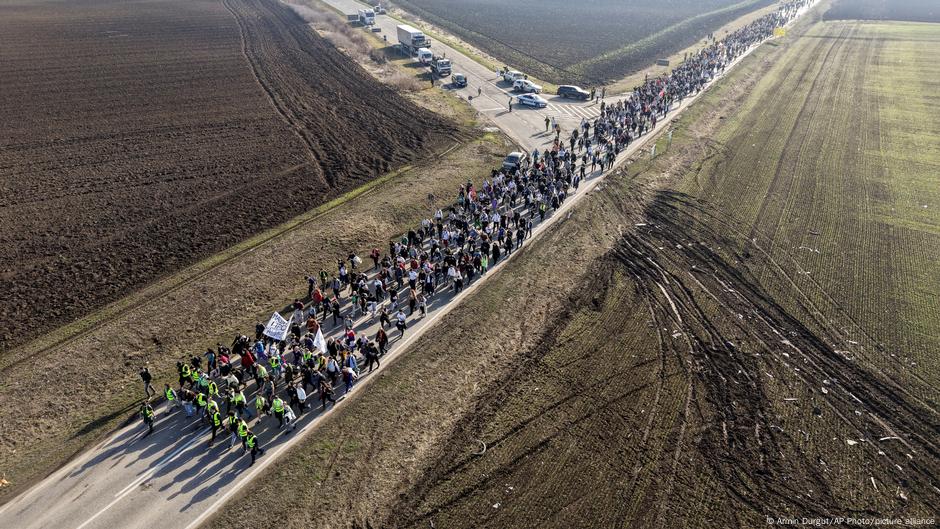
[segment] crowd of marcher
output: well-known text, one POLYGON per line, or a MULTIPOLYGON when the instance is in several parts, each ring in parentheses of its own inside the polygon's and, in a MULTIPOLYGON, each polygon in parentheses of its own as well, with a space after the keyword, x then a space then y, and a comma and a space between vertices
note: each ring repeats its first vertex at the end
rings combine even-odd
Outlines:
MULTIPOLYGON (((637 137, 653 129, 658 118, 666 115, 674 104, 699 91, 730 62, 790 20, 808 0, 788 2, 776 12, 760 18, 693 55, 670 74, 647 80, 629 99, 602 108, 600 116, 592 122, 585 120, 564 145, 558 128, 553 148, 527 154, 517 166, 497 169, 479 186, 469 181, 458 189, 454 204, 438 210, 400 238, 390 242, 387 250, 371 249, 366 265, 357 254, 350 254, 331 271, 322 270, 307 277, 307 297, 293 302, 288 335, 283 340, 268 337, 265 324, 257 324, 253 337, 239 335, 227 346, 222 344, 177 363, 178 380, 163 387, 167 415, 175 411, 199 420, 210 430, 209 447, 220 433, 229 436, 229 449, 238 444, 251 456, 251 464, 263 451, 255 430, 266 420, 272 428, 293 430, 299 417, 317 407, 324 410, 353 388, 362 373, 378 367, 393 338, 403 338, 409 325, 487 273, 531 237, 533 228, 558 209, 590 173, 612 167, 618 153, 637 137), (377 320, 374 332, 366 333, 377 320)), ((157 416, 149 400, 156 394, 148 368, 139 372, 148 398, 139 412, 152 433, 157 416)))
POLYGON ((799 10, 809 4, 810 0, 794 0, 786 3, 774 12, 761 17, 687 57, 679 66, 667 74, 645 80, 628 98, 609 105, 602 101, 599 117, 592 122, 584 118, 577 129, 572 131, 566 142, 561 141, 561 129, 553 125, 556 137, 553 149, 564 153, 566 144, 568 153, 580 153, 582 177, 585 166, 609 168, 620 152, 639 137, 654 129, 658 121, 684 99, 697 94, 716 76, 724 72, 728 65, 754 45, 772 36, 775 29, 785 25, 798 14, 799 10))

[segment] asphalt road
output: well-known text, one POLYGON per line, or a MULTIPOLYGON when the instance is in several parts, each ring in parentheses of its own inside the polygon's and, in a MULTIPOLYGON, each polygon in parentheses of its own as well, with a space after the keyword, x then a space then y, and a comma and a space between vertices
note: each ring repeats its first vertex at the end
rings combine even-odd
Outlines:
MULTIPOLYGON (((468 87, 458 89, 451 86, 450 76, 435 82, 445 90, 453 90, 470 103, 475 109, 495 122, 500 129, 529 152, 536 148, 542 150, 551 146, 554 134, 545 132, 545 117, 555 118, 562 128, 562 137, 566 138, 584 119, 593 120, 600 114, 600 103, 570 100, 546 93, 539 94, 549 102, 547 109, 538 109, 514 103, 512 112, 508 111, 509 98, 518 94, 511 91, 511 84, 498 78, 495 70, 490 70, 479 63, 437 40, 432 39, 431 49, 435 55, 442 55, 451 60, 453 72, 464 74, 468 80, 468 87), (478 89, 483 93, 478 97, 478 89)), ((390 45, 398 44, 397 27, 401 22, 387 15, 377 15, 375 27, 381 29, 380 35, 386 36, 390 45)), ((355 0, 321 0, 346 14, 353 14, 367 5, 355 0)), ((608 104, 627 96, 605 98, 608 104)), ((427 69, 415 60, 415 68, 427 69)))
MULTIPOLYGON (((214 447, 208 448, 209 431, 194 420, 189 420, 178 410, 167 416, 163 405, 159 406, 155 434, 147 435, 141 420, 121 429, 24 493, 0 507, 0 527, 19 528, 170 528, 195 527, 281 454, 287 448, 314 432, 323 415, 316 400, 314 410, 300 417, 296 431, 276 430, 276 419, 267 416, 259 426, 253 419, 251 425, 266 452, 253 467, 248 467, 250 459, 238 446, 228 450, 228 438, 217 439, 214 447)), ((534 111, 506 113, 486 106, 507 97, 493 82, 496 74, 451 50, 446 55, 470 77, 472 92, 476 83, 485 82, 485 97, 473 102, 500 127, 528 148, 544 144, 546 139, 533 131, 544 130, 543 114, 534 111)), ((455 297, 452 292, 436 296, 431 303, 429 315, 423 319, 411 318, 404 339, 397 339, 398 331, 389 330, 392 341, 389 355, 383 356, 381 370, 464 297, 486 284, 487 279, 519 253, 515 252, 455 297)), ((590 176, 564 204, 533 231, 534 239, 554 223, 564 221, 570 208, 594 190, 603 180, 603 174, 597 172, 590 176)), ((355 393, 367 390, 372 377, 367 374, 336 406, 355 405, 355 393)), ((658 123, 656 131, 662 131, 696 98, 684 101, 658 123)), ((620 154, 618 164, 644 147, 648 134, 620 154)), ((361 317, 356 327, 372 336, 378 326, 361 317)), ((354 8, 352 0, 328 0, 343 9, 354 8)))

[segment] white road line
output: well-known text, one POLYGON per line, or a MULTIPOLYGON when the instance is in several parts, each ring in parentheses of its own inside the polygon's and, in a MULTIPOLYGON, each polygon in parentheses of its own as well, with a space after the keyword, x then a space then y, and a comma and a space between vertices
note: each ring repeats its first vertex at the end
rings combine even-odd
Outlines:
POLYGON ((575 113, 578 114, 578 117, 582 117, 590 119, 599 116, 599 111, 595 112, 592 109, 580 107, 575 107, 575 113))
POLYGON ((208 427, 195 434, 197 435, 187 443, 165 457, 150 470, 115 495, 115 499, 76 528, 77 529, 82 529, 116 504, 133 491, 136 486, 151 477, 168 463, 173 458, 196 442, 200 441, 201 436, 209 431, 208 427))
MULTIPOLYGON (((220 495, 214 503, 193 519, 187 529, 196 527, 257 474, 275 461, 276 454, 300 441, 305 434, 313 430, 328 413, 323 412, 302 428, 295 437, 273 448, 271 453, 241 479, 220 495)), ((751 47, 727 66, 726 71, 712 79, 703 90, 681 102, 663 119, 658 123, 656 128, 626 149, 619 155, 615 166, 621 165, 628 156, 634 153, 652 137, 662 130, 687 107, 693 103, 715 83, 729 72, 742 60, 765 42, 751 47)), ((470 285, 427 319, 427 323, 399 343, 394 356, 388 360, 395 360, 401 351, 406 350, 408 344, 422 336, 426 329, 432 328, 434 322, 445 315, 465 297, 473 292, 507 262, 523 251, 520 250, 509 255, 487 275, 470 285)), ((599 185, 612 171, 593 177, 586 181, 581 193, 574 195, 553 213, 552 217, 541 223, 533 230, 532 239, 536 239, 540 234, 565 218, 562 213, 570 209, 599 185)), ((124 497, 120 496, 77 528, 82 529, 124 497)), ((378 377, 368 377, 347 395, 367 386, 378 377)), ((99 448, 121 433, 120 429, 106 441, 98 444, 99 448)), ((15 502, 11 501, 0 508, 0 514, 15 502)), ((351 400, 343 398, 332 409, 351 400)), ((65 473, 77 465, 63 468, 58 472, 65 473)), ((382 363, 380 370, 392 362, 382 363)), ((89 459, 94 450, 90 449, 87 453, 89 459)), ((182 449, 199 439, 196 437, 182 449)), ((41 486, 33 489, 29 492, 41 490, 41 486)), ((166 459, 160 464, 165 465, 168 460, 166 459)), ((125 495, 134 489, 130 488, 125 495)), ((497 90, 504 91, 497 86, 497 90)), ((48 478, 44 482, 51 482, 48 478)))

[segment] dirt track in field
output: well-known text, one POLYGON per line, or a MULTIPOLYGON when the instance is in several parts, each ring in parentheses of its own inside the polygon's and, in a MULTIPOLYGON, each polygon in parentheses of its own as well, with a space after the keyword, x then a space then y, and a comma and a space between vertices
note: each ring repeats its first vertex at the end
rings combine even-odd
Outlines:
POLYGON ((617 245, 594 266, 579 295, 568 297, 569 309, 543 328, 547 337, 527 351, 520 362, 480 392, 481 400, 453 429, 377 527, 764 527, 767 518, 933 519, 940 510, 940 453, 935 356, 929 347, 936 334, 918 332, 921 320, 936 323, 936 299, 919 294, 933 284, 937 265, 924 257, 937 249, 935 216, 909 206, 906 185, 918 190, 918 203, 934 204, 929 150, 899 157, 893 137, 911 128, 926 138, 936 137, 936 122, 898 109, 930 103, 932 76, 912 85, 905 103, 883 99, 876 68, 900 64, 894 75, 922 70, 898 59, 935 45, 937 32, 901 25, 910 39, 868 39, 878 44, 858 44, 860 34, 893 30, 865 25, 816 25, 804 39, 762 50, 700 104, 709 106, 678 134, 683 146, 652 164, 646 183, 661 176, 667 185, 634 188, 623 201, 639 205, 636 219, 625 220, 617 245), (893 249, 902 236, 924 241, 916 253, 893 249), (899 223, 916 215, 920 223, 899 223))
POLYGON ((292 11, 274 0, 149 1, 130 4, 100 0, 87 0, 62 4, 31 2, 0 6, 0 78, 4 79, 0 103, 0 241, 0 292, 0 350, 6 350, 70 321, 149 282, 284 221, 411 160, 459 134, 454 126, 420 109, 376 81, 314 32, 292 11))
POLYGON ((439 459, 433 460, 386 524, 407 527, 611 527, 631 526, 710 527, 756 527, 768 516, 863 517, 929 516, 940 508, 934 487, 940 467, 936 412, 904 386, 833 348, 847 339, 835 329, 811 329, 773 300, 741 262, 761 259, 737 249, 736 234, 722 234, 711 223, 716 212, 694 199, 674 192, 660 192, 647 201, 642 226, 625 234, 612 252, 595 267, 595 278, 572 303, 573 308, 547 327, 555 329, 511 371, 492 385, 487 397, 456 428, 439 459))
MULTIPOLYGON (((839 104, 859 105, 858 92, 826 88, 833 80, 860 87, 857 70, 868 58, 811 38, 783 40, 759 49, 678 121, 673 144, 652 162, 643 155, 599 186, 562 221, 443 319, 362 393, 257 478, 255 489, 228 503, 207 527, 263 524, 270 514, 255 507, 308 488, 316 494, 291 501, 282 511, 286 527, 533 528, 556 527, 766 527, 766 517, 929 518, 940 509, 936 479, 940 472, 936 386, 931 383, 936 364, 877 327, 884 310, 871 311, 855 289, 873 291, 866 278, 839 264, 849 240, 870 241, 856 234, 873 222, 858 215, 842 189, 795 203, 801 222, 780 218, 778 186, 801 177, 825 186, 867 187, 873 170, 850 163, 858 151, 856 128, 839 120, 854 115, 873 123, 871 114, 847 111, 816 115, 830 117, 823 132, 838 140, 823 150, 848 169, 841 174, 809 154, 821 140, 800 142, 806 123, 794 123, 818 102, 801 99, 820 74, 818 97, 835 97, 839 104), (763 226, 767 222, 809 238, 816 229, 832 275, 804 274, 807 264, 789 240, 763 226), (803 167, 778 169, 790 130, 798 126, 803 167), (810 203, 821 211, 807 221, 810 203), (827 60, 842 61, 849 74, 827 60)), ((866 274, 877 274, 884 260, 860 257, 866 274)), ((890 323, 910 335, 911 321, 893 314, 890 323)), ((861 148, 875 159, 892 159, 877 149, 861 148)))

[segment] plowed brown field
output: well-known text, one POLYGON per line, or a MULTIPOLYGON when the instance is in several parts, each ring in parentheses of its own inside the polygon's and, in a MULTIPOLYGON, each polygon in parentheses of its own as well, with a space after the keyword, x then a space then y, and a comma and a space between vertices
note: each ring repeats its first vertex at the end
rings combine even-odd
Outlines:
POLYGON ((279 513, 286 527, 392 527, 425 528, 768 527, 768 516, 774 525, 893 526, 936 525, 940 460, 938 404, 938 233, 936 82, 937 25, 814 23, 809 16, 785 38, 757 49, 680 118, 671 147, 661 138, 656 160, 638 159, 603 183, 541 239, 535 241, 396 360, 378 379, 258 477, 254 488, 219 511, 209 527, 264 524, 271 514, 256 506, 292 497, 279 513), (904 98, 893 97, 900 82, 906 87, 904 98), (298 488, 316 493, 296 498, 298 488))
POLYGON ((63 3, 28 0, 0 5, 0 248, 0 351, 70 321, 138 287, 268 227, 274 226, 402 164, 458 133, 454 126, 415 106, 375 80, 311 30, 294 12, 274 0, 135 1, 85 0, 63 3))

